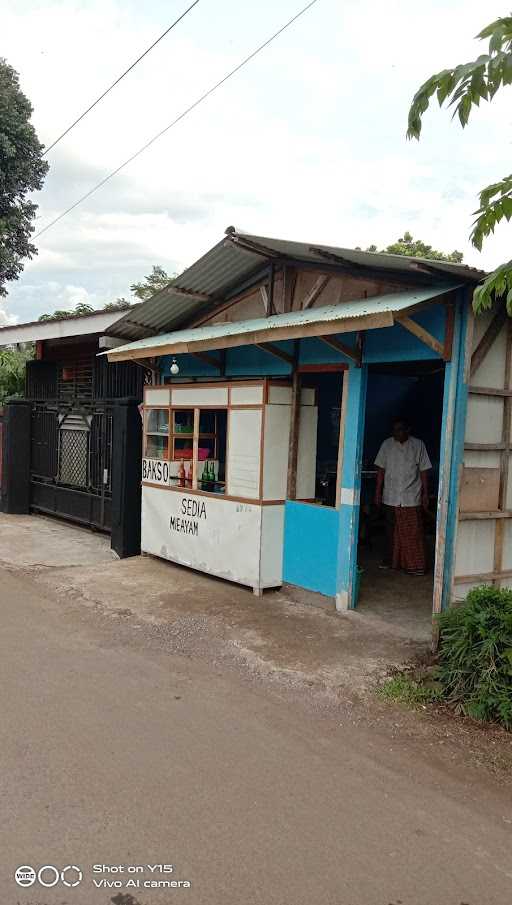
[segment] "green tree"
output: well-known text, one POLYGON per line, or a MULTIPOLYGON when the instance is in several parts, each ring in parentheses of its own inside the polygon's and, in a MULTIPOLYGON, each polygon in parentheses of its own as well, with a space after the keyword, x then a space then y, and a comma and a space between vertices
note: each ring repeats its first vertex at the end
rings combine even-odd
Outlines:
POLYGON ((23 268, 23 260, 37 254, 37 249, 30 241, 37 205, 26 199, 30 192, 41 189, 49 164, 42 159, 43 148, 30 121, 32 106, 20 88, 18 74, 5 60, 0 58, 0 296, 5 296, 7 292, 5 285, 8 281, 17 279, 23 268))
POLYGON ((26 363, 34 357, 34 349, 33 344, 27 344, 19 349, 7 347, 0 349, 0 404, 3 404, 8 397, 13 396, 22 396, 24 393, 25 379, 25 371, 26 363))
MULTIPOLYGON (((463 259, 463 253, 455 250, 450 253, 445 253, 437 250, 423 242, 422 240, 413 238, 410 232, 406 231, 403 236, 393 243, 382 249, 380 253, 385 253, 424 258, 432 260, 443 261, 453 263, 461 263, 463 259)), ((371 245, 365 251, 377 252, 377 245, 371 245)))
MULTIPOLYGON (((423 116, 435 95, 440 107, 447 102, 454 108, 453 117, 458 116, 461 126, 465 127, 475 107, 479 106, 481 100, 492 101, 499 90, 512 83, 512 15, 495 20, 484 28, 476 37, 481 40, 489 39, 488 52, 480 55, 474 60, 434 74, 419 88, 410 107, 407 134, 409 138, 420 138, 423 116)), ((479 206, 476 211, 471 236, 472 244, 481 251, 484 239, 491 235, 502 220, 510 221, 512 214, 512 174, 482 189, 479 195, 479 206)), ((504 299, 508 312, 512 317, 512 259, 496 269, 474 293, 474 305, 476 312, 492 307, 495 299, 504 299)))
POLYGON ((152 272, 150 275, 146 276, 144 280, 138 283, 134 283, 130 287, 131 292, 139 299, 143 301, 147 300, 156 293, 167 286, 176 275, 169 276, 165 270, 160 265, 153 265, 152 272))

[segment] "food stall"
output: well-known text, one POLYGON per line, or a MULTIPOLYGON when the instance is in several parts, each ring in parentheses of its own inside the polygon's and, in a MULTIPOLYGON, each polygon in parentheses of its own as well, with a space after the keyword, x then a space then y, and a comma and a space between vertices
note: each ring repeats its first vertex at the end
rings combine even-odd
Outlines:
MULTIPOLYGON (((282 584, 284 509, 287 483, 292 393, 290 382, 262 378, 258 380, 179 383, 145 387, 142 480, 142 507, 141 548, 145 552, 252 587, 255 593, 282 584)), ((301 392, 299 444, 297 458, 297 497, 303 499, 314 499, 317 425, 317 412, 314 389, 303 388, 301 392)))

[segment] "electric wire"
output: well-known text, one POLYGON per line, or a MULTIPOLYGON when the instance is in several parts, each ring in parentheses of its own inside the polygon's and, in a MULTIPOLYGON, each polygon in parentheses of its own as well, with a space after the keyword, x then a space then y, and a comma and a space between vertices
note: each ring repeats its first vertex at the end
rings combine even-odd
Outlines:
POLYGON ((114 170, 44 227, 35 234, 33 238, 38 238, 75 209, 138 157, 173 127, 176 125, 237 73, 320 0, 310 0, 310 2, 305 6, 274 33, 247 56, 220 80, 197 99, 183 111, 169 124, 148 141, 114 170))

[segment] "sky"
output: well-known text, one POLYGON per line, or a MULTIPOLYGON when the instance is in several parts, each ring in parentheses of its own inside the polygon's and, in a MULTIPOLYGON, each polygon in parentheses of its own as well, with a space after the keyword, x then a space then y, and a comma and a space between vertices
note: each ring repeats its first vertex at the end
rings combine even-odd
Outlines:
MULTIPOLYGON (((512 226, 501 225, 479 254, 468 240, 478 189, 510 173, 510 87, 476 112, 465 131, 436 105, 426 114, 421 142, 406 142, 407 113, 414 90, 433 72, 473 58, 487 48, 473 38, 483 26, 508 10, 491 0, 483 8, 480 0, 431 0, 426 4, 411 4, 409 0, 318 0, 317 4, 245 68, 93 196, 35 241, 39 251, 0 304, 0 323, 24 323, 59 308, 71 309, 80 301, 98 308, 119 296, 130 298, 130 284, 143 278, 158 263, 170 274, 183 270, 220 239, 228 225, 256 234, 350 247, 385 246, 407 231, 444 251, 462 250, 467 264, 490 269, 508 258, 512 226)), ((50 168, 43 190, 33 195, 38 207, 36 229, 40 229, 127 158, 299 10, 306 0, 201 0, 185 18, 48 156, 50 168)), ((22 89, 34 105, 32 121, 42 142, 48 146, 188 5, 191 0, 2 0, 2 54, 19 73, 22 89)))

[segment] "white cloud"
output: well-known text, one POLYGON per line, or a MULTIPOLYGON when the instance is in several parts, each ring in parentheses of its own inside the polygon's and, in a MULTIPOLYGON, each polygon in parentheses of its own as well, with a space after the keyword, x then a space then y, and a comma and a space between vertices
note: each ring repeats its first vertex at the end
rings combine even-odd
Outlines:
MULTIPOLYGON (((257 233, 347 245, 386 245, 408 228, 417 236, 448 250, 461 249, 468 263, 491 268, 508 255, 508 227, 502 227, 480 255, 469 245, 468 236, 478 188, 508 172, 508 97, 482 107, 464 133, 445 111, 428 111, 421 143, 405 142, 406 115, 412 93, 431 72, 481 52, 472 35, 503 10, 497 0, 491 0, 483 14, 478 0, 433 0, 420 8, 406 0, 393 0, 382 6, 371 0, 322 0, 249 66, 103 188, 38 240, 40 251, 10 293, 7 308, 23 320, 87 297, 95 306, 129 292, 129 285, 159 263, 170 272, 184 268, 219 239, 228 223, 257 233)), ((214 6, 201 4, 50 154, 51 170, 39 201, 39 229, 137 149, 298 9, 298 0, 241 4, 218 0, 214 6)), ((34 121, 43 141, 50 142, 182 10, 177 0, 136 5, 114 0, 39 0, 3 0, 4 54, 20 72, 23 87, 35 106, 34 121)))

